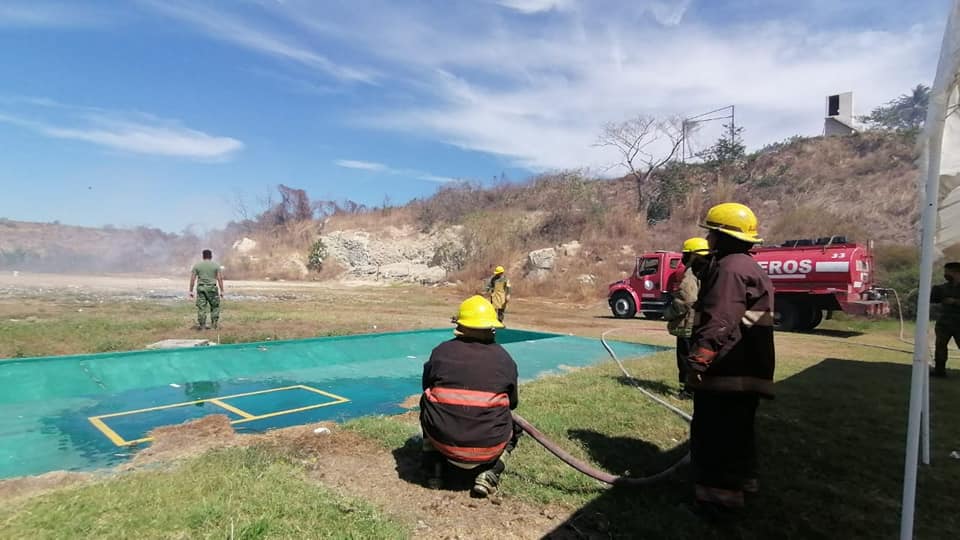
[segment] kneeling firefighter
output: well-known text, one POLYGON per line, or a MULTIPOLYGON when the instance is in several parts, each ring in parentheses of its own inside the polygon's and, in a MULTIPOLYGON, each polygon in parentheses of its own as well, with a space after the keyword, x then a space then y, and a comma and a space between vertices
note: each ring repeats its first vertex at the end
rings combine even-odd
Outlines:
POLYGON ((522 430, 512 422, 511 410, 518 406, 518 366, 504 348, 495 343, 495 329, 503 327, 494 308, 487 299, 477 295, 466 299, 459 307, 453 339, 437 346, 424 366, 422 380, 423 393, 420 400, 420 420, 423 433, 422 463, 429 488, 442 488, 445 469, 450 465, 475 476, 472 493, 483 498, 494 493, 499 483, 499 476, 505 469, 504 460, 514 447, 522 430))

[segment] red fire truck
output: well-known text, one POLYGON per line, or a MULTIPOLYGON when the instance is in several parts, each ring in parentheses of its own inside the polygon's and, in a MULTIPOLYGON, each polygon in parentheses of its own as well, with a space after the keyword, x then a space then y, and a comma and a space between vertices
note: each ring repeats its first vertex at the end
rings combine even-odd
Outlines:
MULTIPOLYGON (((835 311, 868 316, 886 316, 890 310, 885 294, 874 283, 874 260, 869 246, 850 242, 844 237, 833 237, 789 241, 779 246, 758 248, 751 253, 759 265, 767 271, 775 287, 776 328, 784 330, 811 330, 821 323, 825 311, 828 319, 835 311)), ((631 318, 640 312, 645 318, 660 319, 670 299, 669 278, 674 272, 682 271, 681 253, 657 250, 638 257, 633 276, 609 285, 608 301, 614 316, 618 318, 631 318)))

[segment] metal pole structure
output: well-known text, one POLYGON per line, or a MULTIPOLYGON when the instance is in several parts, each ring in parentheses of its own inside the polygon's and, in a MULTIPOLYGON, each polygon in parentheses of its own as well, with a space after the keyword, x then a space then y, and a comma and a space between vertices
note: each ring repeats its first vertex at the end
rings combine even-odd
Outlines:
POLYGON ((734 127, 734 105, 726 106, 704 113, 692 117, 684 118, 682 123, 684 127, 683 133, 682 156, 684 163, 688 153, 690 158, 695 157, 690 148, 689 141, 687 135, 690 130, 689 126, 694 126, 703 123, 727 119, 732 119, 730 135, 731 141, 735 135, 734 127), (717 113, 730 110, 728 115, 713 117, 717 113))
POLYGON ((930 465, 931 460, 930 455, 930 421, 931 417, 930 410, 930 375, 929 368, 923 371, 924 378, 922 410, 921 415, 922 422, 921 429, 921 462, 925 465, 930 465))
POLYGON ((928 374, 928 354, 929 344, 927 336, 929 325, 930 293, 932 286, 932 270, 934 255, 934 242, 938 196, 940 151, 939 144, 930 144, 929 149, 929 159, 925 190, 925 202, 923 208, 921 223, 921 241, 920 280, 918 296, 917 317, 914 339, 914 351, 911 381, 902 501, 901 540, 912 539, 914 515, 923 394, 924 394, 924 379, 928 374))
POLYGON ((914 349, 904 467, 904 475, 901 511, 900 540, 909 540, 913 536, 918 468, 918 459, 921 425, 921 416, 929 374, 928 359, 929 342, 927 336, 929 325, 930 294, 932 286, 932 270, 934 257, 941 168, 942 145, 949 93, 954 87, 958 67, 955 48, 958 41, 953 33, 960 30, 960 0, 953 0, 944 34, 937 71, 932 90, 926 118, 924 135, 927 151, 927 163, 921 224, 921 255, 916 328, 914 338, 914 349))
POLYGON ((681 125, 681 162, 686 164, 686 147, 687 143, 686 136, 687 124, 687 120, 683 118, 681 125))
POLYGON ((730 105, 731 112, 730 137, 731 145, 734 144, 735 140, 736 131, 735 126, 735 105, 730 105))

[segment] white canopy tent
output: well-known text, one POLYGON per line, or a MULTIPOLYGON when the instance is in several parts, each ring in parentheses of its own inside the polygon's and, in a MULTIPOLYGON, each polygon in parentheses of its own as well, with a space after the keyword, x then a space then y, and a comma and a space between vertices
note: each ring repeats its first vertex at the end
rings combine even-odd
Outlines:
POLYGON ((929 464, 928 431, 929 346, 928 339, 930 299, 934 259, 938 251, 960 242, 960 0, 953 0, 940 54, 937 72, 931 92, 926 121, 921 140, 924 150, 921 159, 923 173, 920 178, 922 200, 920 281, 915 335, 902 500, 901 540, 912 539, 921 429, 922 422, 924 435, 924 462, 929 464))

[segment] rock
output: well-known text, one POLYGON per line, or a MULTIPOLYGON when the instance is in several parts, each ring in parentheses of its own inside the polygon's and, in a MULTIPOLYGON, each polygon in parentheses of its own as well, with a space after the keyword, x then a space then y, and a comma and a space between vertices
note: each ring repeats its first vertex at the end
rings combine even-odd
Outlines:
POLYGON ((343 278, 367 281, 402 282, 429 284, 445 282, 447 273, 459 270, 463 265, 467 255, 462 240, 462 226, 451 227, 425 234, 409 226, 398 227, 386 227, 383 231, 374 234, 361 230, 350 230, 334 231, 321 237, 327 251, 326 259, 335 261, 344 268, 343 278))
POLYGON ((586 285, 595 285, 596 281, 596 276, 589 274, 581 274, 576 278, 579 283, 586 285))
POLYGON ((551 247, 533 251, 528 254, 527 268, 531 270, 535 270, 540 269, 545 270, 549 270, 553 269, 557 255, 556 249, 551 247))
POLYGON ((241 254, 246 254, 254 250, 257 246, 257 242, 249 238, 245 237, 233 243, 232 248, 241 254))
POLYGON ((573 240, 573 241, 560 245, 560 249, 563 255, 569 257, 574 257, 580 254, 582 249, 582 245, 577 240, 573 240))
POLYGON ((369 249, 370 243, 369 233, 362 231, 336 231, 330 234, 322 236, 322 240, 327 249, 327 257, 332 257, 349 268, 367 266, 372 263, 369 249))
POLYGON ((443 281, 446 276, 446 271, 441 267, 417 263, 400 262, 386 265, 380 267, 380 278, 393 281, 401 281, 426 284, 434 284, 443 281))
POLYGON ((532 270, 527 273, 527 278, 531 279, 535 281, 543 281, 547 279, 550 275, 551 271, 547 269, 538 268, 533 270, 532 270))

